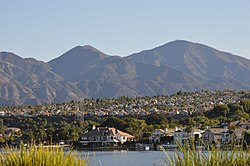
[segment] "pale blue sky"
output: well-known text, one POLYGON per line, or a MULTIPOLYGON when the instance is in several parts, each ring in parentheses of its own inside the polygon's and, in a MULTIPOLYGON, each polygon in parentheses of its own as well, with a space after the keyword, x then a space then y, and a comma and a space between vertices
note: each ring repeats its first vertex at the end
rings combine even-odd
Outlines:
POLYGON ((150 49, 176 39, 183 39, 208 45, 220 50, 229 52, 246 57, 250 60, 250 0, 244 0, 171 0, 128 0, 124 1, 114 0, 66 0, 43 0, 39 1, 29 0, 0 0, 0 51, 10 51, 15 53, 22 57, 33 57, 39 60, 48 61, 58 56, 77 45, 91 45, 110 55, 116 55, 125 56, 146 49, 150 49))

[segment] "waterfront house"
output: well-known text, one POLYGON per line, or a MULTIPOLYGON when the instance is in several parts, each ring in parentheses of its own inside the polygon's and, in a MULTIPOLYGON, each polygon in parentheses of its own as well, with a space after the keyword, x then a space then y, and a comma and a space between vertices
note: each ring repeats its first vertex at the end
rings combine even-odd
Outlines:
POLYGON ((222 140, 221 143, 223 144, 234 143, 232 142, 237 143, 242 143, 242 140, 244 133, 246 130, 247 129, 243 128, 239 127, 241 128, 236 128, 233 130, 228 130, 221 133, 222 140))
POLYGON ((174 142, 175 144, 182 143, 182 142, 183 138, 182 140, 183 132, 182 130, 176 130, 174 133, 174 142))
POLYGON ((222 135, 224 134, 222 134, 225 130, 225 128, 208 128, 208 130, 207 128, 203 134, 203 142, 209 143, 213 143, 217 145, 219 145, 222 141, 222 135))
POLYGON ((125 132, 123 132, 113 127, 99 127, 95 128, 94 126, 93 130, 83 134, 80 138, 79 142, 84 145, 93 146, 115 146, 123 144, 126 142, 130 141, 134 141, 134 139, 135 137, 125 132))
POLYGON ((4 136, 7 137, 11 137, 12 136, 17 137, 21 136, 21 129, 20 128, 12 127, 8 127, 4 129, 4 136))
POLYGON ((244 134, 245 131, 246 133, 246 129, 244 128, 237 128, 233 131, 234 133, 234 141, 238 143, 242 143, 242 139, 244 134))
POLYGON ((135 140, 135 137, 125 132, 123 132, 114 128, 111 129, 115 130, 116 135, 117 139, 118 140, 120 144, 124 144, 126 142, 131 142, 135 140))
POLYGON ((231 142, 234 138, 233 139, 234 135, 234 132, 231 130, 226 130, 222 132, 221 135, 221 142, 222 144, 226 144, 231 143, 231 142))
POLYGON ((167 131, 162 129, 155 129, 154 131, 149 138, 150 142, 155 143, 160 143, 160 139, 165 136, 167 135, 167 131))
POLYGON ((195 128, 190 131, 189 132, 188 128, 187 128, 180 130, 176 130, 174 133, 174 142, 175 144, 189 142, 191 138, 192 139, 195 141, 201 138, 202 136, 203 131, 199 129, 195 128))

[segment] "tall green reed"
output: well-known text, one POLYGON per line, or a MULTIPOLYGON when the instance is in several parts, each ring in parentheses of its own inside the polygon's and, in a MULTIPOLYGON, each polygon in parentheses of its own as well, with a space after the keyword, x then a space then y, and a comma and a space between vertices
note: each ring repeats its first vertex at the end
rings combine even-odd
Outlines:
POLYGON ((200 150, 196 150, 195 146, 193 145, 179 145, 179 149, 176 152, 174 156, 169 156, 167 151, 164 151, 165 155, 166 153, 166 158, 163 165, 174 166, 250 166, 250 154, 248 150, 243 150, 243 146, 239 148, 235 146, 231 149, 220 150, 220 149, 214 146, 209 147, 208 146, 206 151, 200 150))
POLYGON ((71 150, 67 152, 66 152, 61 148, 55 148, 51 146, 47 147, 32 145, 25 147, 21 144, 20 148, 6 147, 2 148, 2 152, 0 154, 0 166, 84 166, 89 165, 87 157, 83 158, 80 157, 82 156, 77 156, 76 152, 75 152, 71 150))

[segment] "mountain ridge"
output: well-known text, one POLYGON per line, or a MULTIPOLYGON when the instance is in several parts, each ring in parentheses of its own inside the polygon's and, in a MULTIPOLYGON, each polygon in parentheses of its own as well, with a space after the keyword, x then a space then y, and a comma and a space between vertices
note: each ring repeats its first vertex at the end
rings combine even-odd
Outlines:
MULTIPOLYGON (((236 56, 230 53, 224 52, 219 51, 211 47, 199 44, 186 41, 174 41, 176 42, 171 42, 156 48, 133 54, 127 57, 128 59, 139 62, 147 64, 153 64, 159 66, 168 66, 176 69, 188 74, 192 75, 200 80, 206 81, 210 81, 217 78, 222 76, 225 73, 235 73, 229 67, 233 67, 238 71, 246 69, 245 73, 249 72, 250 60, 242 57, 236 56), (221 71, 221 74, 217 73, 221 71), (171 55, 174 54, 174 56, 171 55)), ((250 77, 248 73, 247 78, 249 81, 250 77)), ((230 76, 233 77, 233 75, 230 76)))
POLYGON ((246 58, 226 52, 218 50, 202 44, 181 40, 176 40, 157 47, 129 55, 125 57, 107 55, 101 51, 89 45, 81 46, 77 46, 69 50, 58 57, 48 62, 39 61, 33 58, 23 58, 11 52, 0 52, 0 105, 7 105, 34 104, 39 104, 55 102, 61 102, 73 100, 81 100, 84 98, 115 97, 124 96, 134 97, 139 96, 152 96, 160 94, 170 94, 179 91, 187 91, 229 89, 241 90, 250 89, 250 60, 246 58))

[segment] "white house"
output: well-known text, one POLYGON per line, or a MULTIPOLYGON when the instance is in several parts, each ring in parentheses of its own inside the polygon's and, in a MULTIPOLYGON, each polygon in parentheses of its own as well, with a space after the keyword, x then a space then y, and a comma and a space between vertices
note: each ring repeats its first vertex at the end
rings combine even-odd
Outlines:
POLYGON ((85 145, 94 146, 104 146, 109 145, 107 146, 116 145, 122 144, 128 141, 134 141, 134 139, 135 137, 127 133, 126 133, 114 128, 115 127, 96 127, 98 128, 93 128, 93 130, 83 134, 80 138, 79 142, 85 145))
POLYGON ((202 133, 205 132, 201 130, 196 128, 191 131, 187 131, 189 130, 186 128, 184 129, 175 131, 174 134, 174 143, 176 144, 180 143, 184 143, 190 141, 191 138, 195 139, 193 140, 200 139, 202 137, 202 133))
POLYGON ((0 111, 0 115, 1 117, 5 116, 5 111, 0 111))

